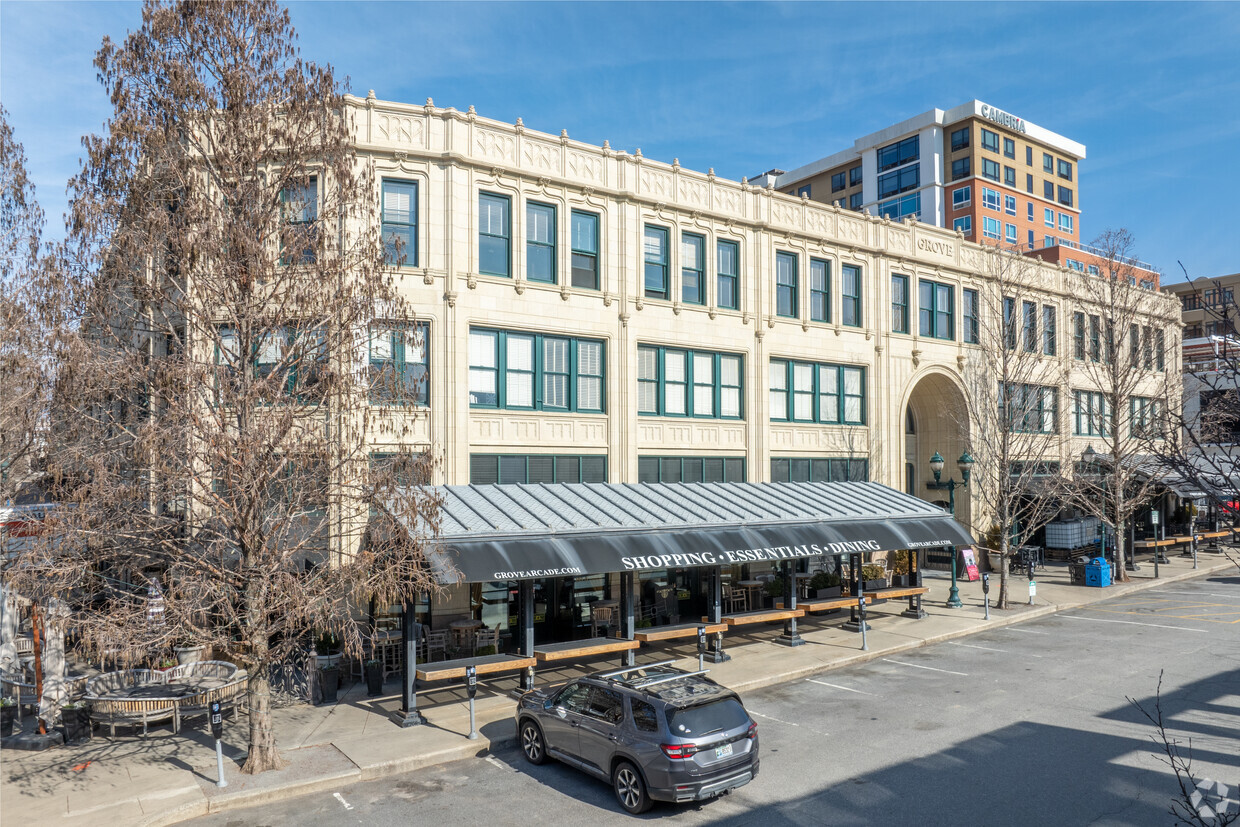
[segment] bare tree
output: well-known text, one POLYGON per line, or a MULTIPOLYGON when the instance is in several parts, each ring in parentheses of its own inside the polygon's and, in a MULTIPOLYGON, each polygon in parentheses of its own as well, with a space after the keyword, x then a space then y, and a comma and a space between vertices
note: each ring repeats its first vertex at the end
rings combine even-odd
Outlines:
POLYGON ((1075 433, 1088 437, 1096 459, 1083 463, 1073 478, 1070 497, 1081 510, 1099 518, 1111 530, 1115 540, 1115 580, 1127 580, 1126 532, 1135 513, 1146 505, 1157 483, 1150 446, 1153 437, 1160 434, 1167 411, 1178 402, 1178 396, 1170 397, 1174 385, 1167 376, 1179 377, 1179 365, 1167 359, 1169 336, 1174 354, 1178 335, 1178 310, 1171 299, 1156 291, 1150 272, 1137 267, 1133 255, 1134 240, 1128 230, 1108 230, 1092 243, 1102 256, 1098 274, 1077 273, 1070 278, 1070 292, 1079 298, 1072 321, 1073 367, 1082 381, 1072 389, 1075 433))
POLYGON ((963 372, 967 398, 960 425, 969 432, 969 446, 975 461, 970 481, 977 501, 985 502, 992 525, 990 533, 1001 560, 998 609, 1008 608, 1008 580, 1013 538, 1031 535, 1051 520, 1060 508, 1062 492, 1060 467, 1063 423, 1062 368, 1058 353, 1058 312, 1039 283, 1042 274, 1036 263, 1013 250, 999 249, 987 257, 988 271, 981 275, 975 330, 964 332, 980 346, 968 349, 963 372))
POLYGON ((416 401, 425 388, 418 358, 423 336, 401 294, 397 264, 404 246, 379 231, 376 181, 355 152, 348 112, 330 69, 300 59, 288 14, 273 3, 168 3, 147 0, 141 27, 119 44, 106 39, 95 63, 116 109, 104 135, 85 139, 86 161, 71 185, 72 291, 80 321, 56 385, 51 461, 65 509, 60 543, 22 568, 22 593, 70 598, 85 647, 116 657, 137 656, 176 644, 204 644, 248 670, 249 753, 243 769, 250 774, 282 766, 272 726, 270 670, 305 654, 309 634, 334 634, 355 656, 362 645, 353 615, 370 600, 392 605, 434 588, 423 559, 423 539, 436 533, 438 498, 414 483, 427 480, 427 448, 408 444, 416 401), (163 593, 163 612, 152 612, 146 588, 153 581, 163 593), (397 461, 375 461, 379 445, 397 461))

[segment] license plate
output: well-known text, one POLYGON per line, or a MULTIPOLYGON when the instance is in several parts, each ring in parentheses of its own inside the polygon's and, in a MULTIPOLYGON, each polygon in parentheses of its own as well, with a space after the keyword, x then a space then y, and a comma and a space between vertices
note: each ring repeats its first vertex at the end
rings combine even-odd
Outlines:
POLYGON ((721 758, 729 756, 733 754, 733 744, 727 744, 715 748, 715 752, 716 758, 721 758))

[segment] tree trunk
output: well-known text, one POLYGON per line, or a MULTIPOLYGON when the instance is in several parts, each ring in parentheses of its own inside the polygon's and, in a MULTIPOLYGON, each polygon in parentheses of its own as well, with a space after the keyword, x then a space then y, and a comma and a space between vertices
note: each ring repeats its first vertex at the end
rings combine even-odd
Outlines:
POLYGON ((1008 558, 1009 542, 1007 536, 1002 536, 999 544, 1000 558, 1000 586, 998 598, 996 602, 996 609, 1005 610, 1008 608, 1008 599, 1009 567, 1008 558))
POLYGON ((247 698, 249 709, 249 747, 246 760, 241 771, 247 774, 256 774, 270 770, 282 769, 287 764, 279 755, 272 723, 271 698, 269 680, 265 667, 257 667, 249 676, 247 684, 247 698))

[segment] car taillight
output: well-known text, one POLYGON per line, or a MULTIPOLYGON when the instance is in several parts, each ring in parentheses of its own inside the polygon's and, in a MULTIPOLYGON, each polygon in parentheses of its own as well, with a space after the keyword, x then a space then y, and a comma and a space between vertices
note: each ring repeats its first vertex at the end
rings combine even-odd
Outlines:
POLYGON ((682 759, 689 758, 699 752, 699 748, 695 745, 691 744, 661 744, 661 748, 669 758, 678 759, 682 759))
POLYGON ((756 737, 757 726, 756 722, 751 722, 747 732, 747 737, 751 740, 756 737))

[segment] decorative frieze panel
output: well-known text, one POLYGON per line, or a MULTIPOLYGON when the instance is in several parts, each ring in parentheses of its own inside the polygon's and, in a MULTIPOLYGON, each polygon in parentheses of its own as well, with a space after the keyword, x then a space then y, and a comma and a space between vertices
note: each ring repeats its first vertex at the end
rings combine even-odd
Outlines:
POLYGON ((828 211, 821 209, 810 207, 805 211, 805 228, 807 232, 823 235, 828 235, 832 233, 833 229, 832 216, 828 211))
POLYGON ((595 184, 602 184, 604 168, 602 159, 578 152, 570 152, 568 156, 568 169, 570 174, 583 181, 595 184))
POLYGON ((840 237, 852 243, 861 244, 865 242, 866 238, 866 223, 864 219, 856 218, 850 216, 840 215, 838 218, 838 233, 840 237))
POLYGON ((490 444, 521 445, 525 447, 576 445, 603 448, 608 444, 604 419, 565 418, 561 417, 548 418, 543 414, 517 415, 486 415, 470 414, 470 444, 490 444))
POLYGON ((515 139, 511 136, 480 128, 475 130, 474 145, 474 153, 489 160, 515 162, 515 139))
POLYGON ((708 189, 706 183, 682 176, 679 180, 679 200, 682 205, 696 207, 707 207, 708 189))
POLYGON ((672 200, 673 194, 672 175, 656 170, 643 168, 640 173, 639 177, 641 192, 644 196, 655 199, 672 200))
POLYGON ((893 226, 888 228, 888 248, 889 252, 899 254, 909 254, 912 248, 911 239, 911 234, 907 228, 901 227, 893 226))
POLYGON ((713 190, 714 207, 717 211, 732 215, 742 216, 741 192, 731 187, 716 184, 713 190))
POLYGON ((684 422, 652 423, 640 422, 638 428, 638 438, 639 450, 673 450, 682 453, 705 449, 744 452, 746 448, 746 430, 743 424, 723 424, 711 422, 684 422))
POLYGON ((797 203, 789 203, 779 198, 772 198, 771 203, 771 220, 773 224, 789 227, 799 227, 800 222, 801 205, 797 203))
POLYGON ((424 125, 421 119, 390 114, 377 113, 374 120, 376 135, 381 140, 396 144, 420 147, 424 147, 424 125))
POLYGON ((869 446, 868 431, 863 428, 849 428, 814 426, 780 426, 772 425, 770 432, 770 443, 772 452, 777 453, 785 451, 804 451, 841 456, 849 455, 863 457, 868 455, 869 446))
POLYGON ((525 169, 538 172, 560 173, 560 148, 533 141, 527 137, 523 142, 522 151, 523 160, 525 169))

